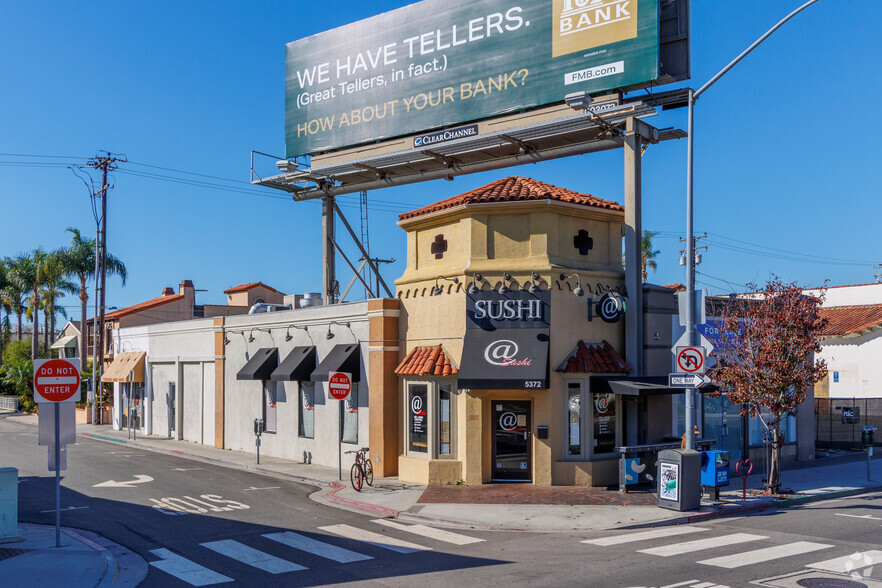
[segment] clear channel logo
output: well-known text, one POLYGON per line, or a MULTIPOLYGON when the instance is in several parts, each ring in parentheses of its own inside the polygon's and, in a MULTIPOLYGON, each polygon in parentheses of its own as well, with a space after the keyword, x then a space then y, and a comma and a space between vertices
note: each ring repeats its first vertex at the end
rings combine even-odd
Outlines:
POLYGON ((474 124, 469 126, 435 132, 418 136, 414 138, 414 148, 425 147, 462 138, 477 136, 479 134, 478 125, 474 124))

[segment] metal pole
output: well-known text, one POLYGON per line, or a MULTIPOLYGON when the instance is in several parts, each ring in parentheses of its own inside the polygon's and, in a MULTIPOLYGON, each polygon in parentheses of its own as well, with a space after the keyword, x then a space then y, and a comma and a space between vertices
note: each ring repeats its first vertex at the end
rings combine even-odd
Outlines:
MULTIPOLYGON (((686 294, 689 301, 686 320, 686 331, 689 336, 690 345, 696 345, 695 316, 695 260, 693 218, 693 164, 694 104, 697 98, 750 53, 767 38, 785 23, 806 8, 819 0, 809 0, 777 23, 706 83, 696 91, 689 89, 688 102, 687 172, 687 259, 686 294)), ((694 421, 695 389, 686 389, 686 449, 694 449, 694 421)))
MULTIPOLYGON (((99 293, 99 282, 97 278, 100 265, 99 261, 100 257, 100 222, 96 228, 95 251, 95 268, 94 273, 95 279, 93 304, 94 308, 92 328, 92 341, 93 361, 91 398, 92 404, 92 425, 97 424, 97 398, 98 382, 97 341, 99 293)), ((85 317, 83 317, 83 336, 88 338, 88 329, 86 328, 85 317)), ((86 349, 88 350, 88 339, 86 349)), ((83 361, 87 361, 84 356, 83 361)))
MULTIPOLYGON (((96 280, 100 280, 101 287, 100 292, 100 317, 95 317, 100 326, 99 337, 99 347, 97 356, 99 375, 103 373, 103 365, 105 341, 105 335, 106 273, 106 248, 107 240, 106 236, 107 224, 107 204, 109 189, 107 182, 108 167, 111 163, 110 159, 106 158, 103 163, 102 172, 102 193, 101 239, 100 274, 96 276, 96 280)), ((103 395, 98 393, 96 398, 99 409, 103 409, 103 395)), ((102 424, 103 410, 99 410, 98 419, 98 424, 102 424)), ((99 388, 101 383, 99 378, 99 388)))
POLYGON ((60 403, 52 404, 54 411, 55 447, 56 495, 56 549, 61 547, 60 535, 61 531, 60 520, 61 516, 60 501, 60 472, 61 468, 60 457, 61 452, 60 445, 60 403))
POLYGON ((342 481, 342 421, 343 399, 338 401, 339 408, 338 413, 338 481, 342 481))

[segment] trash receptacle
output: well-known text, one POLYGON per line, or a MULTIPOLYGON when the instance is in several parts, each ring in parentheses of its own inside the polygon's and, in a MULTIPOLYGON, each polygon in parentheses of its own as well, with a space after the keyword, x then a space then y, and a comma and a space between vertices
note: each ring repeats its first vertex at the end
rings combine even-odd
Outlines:
POLYGON ((658 506, 680 511, 697 510, 700 505, 701 454, 695 450, 681 449, 663 450, 659 453, 657 474, 658 478, 658 506))

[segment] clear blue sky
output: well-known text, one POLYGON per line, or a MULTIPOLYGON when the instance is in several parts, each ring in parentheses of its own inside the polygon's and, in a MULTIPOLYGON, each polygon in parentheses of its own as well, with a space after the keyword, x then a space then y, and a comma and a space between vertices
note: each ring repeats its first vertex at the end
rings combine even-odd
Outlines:
MULTIPOLYGON (((0 256, 66 245, 68 225, 95 234, 87 187, 64 165, 82 162, 100 149, 126 155, 130 161, 113 174, 107 248, 127 264, 130 279, 124 289, 115 278, 108 283, 108 306, 123 307, 159 295, 162 288, 190 278, 200 290, 198 303, 223 303, 223 290, 236 284, 259 280, 288 293, 320 290, 320 204, 291 202, 284 193, 248 185, 250 150, 284 154, 284 49, 288 42, 408 4, 404 2, 288 1, 13 2, 3 1, 0 34, 0 256)), ((871 107, 882 88, 878 71, 882 4, 876 0, 821 0, 781 29, 702 97, 696 108, 695 231, 709 233, 698 283, 717 293, 742 289, 748 281, 764 281, 771 273, 804 285, 871 283, 875 265, 882 263, 878 234, 882 123, 871 107)), ((383 273, 389 283, 403 272, 405 235, 395 224, 398 214, 510 175, 522 175, 622 202, 623 168, 620 150, 369 193, 371 254, 399 259, 383 273)), ((692 84, 696 89, 802 0, 692 0, 692 84)), ((658 271, 649 275, 654 283, 684 282, 677 237, 685 234, 685 139, 649 147, 644 158, 644 227, 657 231, 658 271)), ((686 127, 685 108, 647 120, 656 127, 686 127)), ((340 199, 351 222, 359 223, 357 194, 340 199)), ((71 318, 79 318, 78 301, 67 298, 71 318)), ((350 276, 341 270, 339 279, 344 287, 350 276)))

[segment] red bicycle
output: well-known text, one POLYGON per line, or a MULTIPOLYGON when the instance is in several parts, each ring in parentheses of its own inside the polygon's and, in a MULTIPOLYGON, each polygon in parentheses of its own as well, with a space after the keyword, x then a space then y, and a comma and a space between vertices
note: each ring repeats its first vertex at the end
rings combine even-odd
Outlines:
POLYGON ((355 453, 355 462, 352 466, 350 473, 351 482, 352 486, 356 491, 360 491, 365 483, 369 486, 372 486, 373 480, 373 471, 371 462, 367 455, 369 448, 364 447, 356 451, 348 451, 347 454, 351 453, 355 453))

